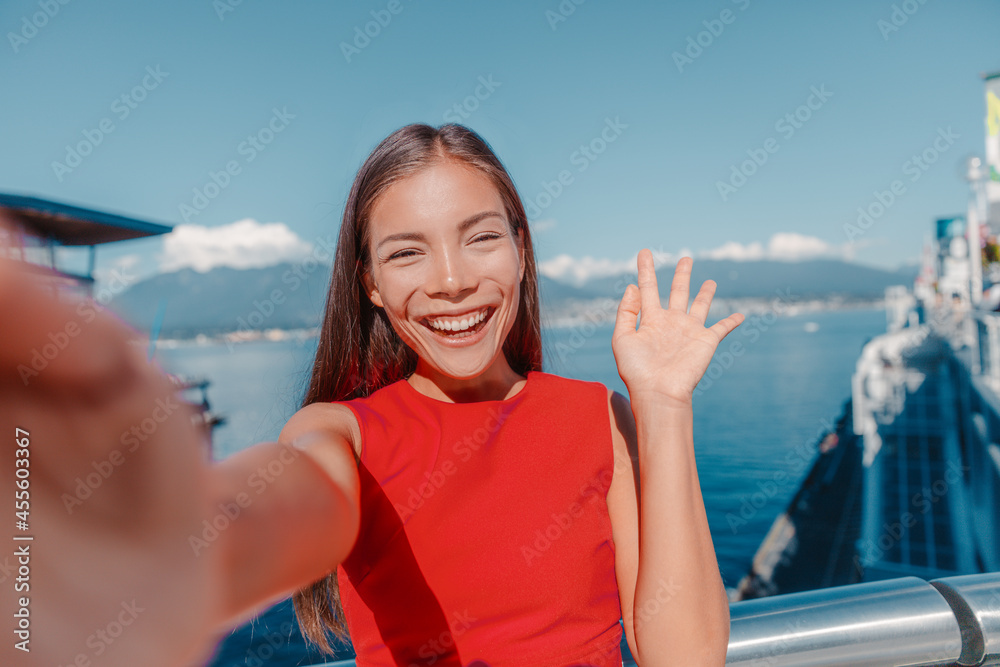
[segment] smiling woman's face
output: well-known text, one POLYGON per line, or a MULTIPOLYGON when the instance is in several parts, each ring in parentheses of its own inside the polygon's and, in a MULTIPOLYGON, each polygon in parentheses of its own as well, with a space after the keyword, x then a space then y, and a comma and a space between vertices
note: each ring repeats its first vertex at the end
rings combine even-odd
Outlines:
POLYGON ((437 372, 457 380, 477 377, 498 363, 506 366, 502 345, 514 323, 519 307, 520 282, 524 273, 523 246, 508 224, 501 196, 487 176, 465 164, 449 159, 425 168, 391 186, 378 201, 371 215, 369 255, 372 269, 364 277, 366 290, 375 305, 383 308, 399 337, 419 355, 418 372, 437 372))

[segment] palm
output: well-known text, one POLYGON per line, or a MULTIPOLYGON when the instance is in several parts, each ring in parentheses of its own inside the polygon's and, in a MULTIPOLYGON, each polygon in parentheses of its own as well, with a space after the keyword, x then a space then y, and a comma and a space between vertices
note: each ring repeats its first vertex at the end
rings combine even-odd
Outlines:
POLYGON ((619 373, 632 396, 648 395, 685 405, 690 403, 694 389, 705 372, 720 341, 743 321, 743 314, 734 313, 709 327, 704 327, 716 285, 713 281, 705 281, 688 310, 690 273, 693 260, 684 256, 678 261, 671 287, 668 306, 665 310, 661 305, 651 251, 644 249, 638 255, 638 290, 629 285, 620 303, 612 340, 612 348, 619 373))
MULTIPOLYGON (((0 321, 0 405, 0 427, 6 439, 0 471, 0 490, 12 500, 17 488, 25 490, 29 532, 18 534, 36 539, 13 543, 30 549, 31 629, 38 629, 28 664, 79 664, 77 658, 101 655, 100 664, 177 665, 196 655, 206 657, 214 642, 207 627, 219 602, 217 558, 194 558, 188 536, 200 533, 205 509, 202 442, 191 421, 191 407, 179 402, 171 412, 156 412, 157 405, 170 406, 175 389, 143 356, 144 347, 134 347, 130 330, 88 301, 96 316, 88 323, 72 303, 54 299, 18 261, 9 259, 4 239, 7 223, 0 218, 0 309, 13 315, 0 321), (42 350, 54 333, 67 331, 67 323, 77 323, 76 336, 26 383, 20 374, 32 364, 32 350, 42 350), (126 447, 123 437, 163 414, 138 447, 126 447), (15 475, 15 440, 26 450, 30 479, 15 475), (94 632, 119 629, 112 645, 94 632)), ((0 599, 5 609, 14 609, 15 581, 4 582, 0 599)), ((0 583, 18 563, 8 549, 8 558, 0 557, 0 583)), ((0 664, 11 664, 12 640, 0 652, 0 664)))

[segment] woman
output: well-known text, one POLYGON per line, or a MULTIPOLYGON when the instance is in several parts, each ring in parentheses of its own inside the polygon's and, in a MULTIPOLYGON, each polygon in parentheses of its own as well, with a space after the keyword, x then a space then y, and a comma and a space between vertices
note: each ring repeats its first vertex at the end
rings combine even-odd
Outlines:
MULTIPOLYGON (((690 258, 679 260, 666 309, 661 306, 651 252, 638 254, 638 287, 630 284, 620 302, 611 346, 630 400, 602 386, 542 373, 535 261, 525 214, 510 177, 482 139, 462 126, 410 125, 385 138, 360 169, 347 202, 312 379, 303 407, 287 422, 276 443, 261 443, 212 466, 196 462, 182 419, 173 419, 170 446, 158 428, 144 448, 142 462, 108 477, 102 498, 77 509, 107 540, 77 534, 61 538, 69 549, 78 541, 105 560, 58 570, 66 589, 80 576, 111 575, 108 564, 128 564, 110 592, 87 605, 100 619, 120 591, 137 589, 156 604, 157 621, 188 640, 194 657, 207 643, 199 621, 222 630, 292 592, 304 631, 323 646, 329 631, 343 638, 345 613, 360 664, 621 664, 619 619, 638 665, 724 664, 728 635, 728 609, 698 483, 692 440, 691 397, 719 342, 744 320, 738 313, 704 327, 716 284, 707 280, 688 309, 690 258), (153 566, 178 572, 174 586, 152 584, 140 575, 153 566), (194 620, 181 615, 185 595, 198 602, 194 620), (180 540, 196 557, 185 559, 176 547, 180 540), (112 498, 134 501, 126 512, 112 498)), ((124 431, 163 388, 162 377, 126 349, 124 329, 102 314, 98 324, 113 333, 103 345, 87 328, 30 390, 40 431, 81 423, 91 457, 108 451, 109 445, 94 433, 124 431), (58 392, 80 397, 98 389, 104 394, 53 421, 58 392), (88 345, 115 364, 98 363, 88 345)), ((61 458, 45 443, 33 445, 46 495, 63 493, 87 457, 61 458)), ((2 354, 13 370, 46 334, 35 322, 15 331, 17 345, 2 354)), ((39 624, 70 625, 70 612, 44 608, 39 624)), ((106 649, 124 657, 142 645, 122 636, 106 649)), ((53 525, 74 523, 38 499, 39 511, 53 525)), ((44 305, 49 326, 67 316, 55 303, 44 305)), ((0 293, 9 309, 24 297, 8 288, 0 293)))

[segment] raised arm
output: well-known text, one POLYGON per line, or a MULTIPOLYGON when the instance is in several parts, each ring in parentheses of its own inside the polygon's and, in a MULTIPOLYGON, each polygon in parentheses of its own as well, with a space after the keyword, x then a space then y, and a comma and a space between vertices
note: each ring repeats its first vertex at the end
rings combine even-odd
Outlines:
POLYGON ((615 444, 615 475, 607 499, 617 545, 621 536, 622 551, 616 565, 629 645, 638 664, 647 667, 675 665, 724 665, 729 635, 729 606, 715 554, 697 474, 693 438, 692 394, 720 341, 743 321, 742 313, 733 313, 710 327, 704 327, 716 286, 714 281, 706 281, 689 307, 689 283, 693 259, 685 257, 678 260, 666 310, 661 305, 652 254, 645 248, 638 255, 638 288, 629 284, 619 306, 612 345, 619 372, 629 391, 630 401, 609 399, 615 444))

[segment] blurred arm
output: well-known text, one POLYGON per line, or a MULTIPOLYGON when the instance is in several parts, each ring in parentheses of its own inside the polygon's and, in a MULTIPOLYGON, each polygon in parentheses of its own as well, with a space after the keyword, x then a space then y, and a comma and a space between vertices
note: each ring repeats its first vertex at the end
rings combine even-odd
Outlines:
POLYGON ((25 513, 23 565, 11 555, 0 563, 0 606, 10 610, 30 606, 30 656, 6 642, 0 648, 0 664, 79 664, 100 652, 102 663, 171 667, 208 658, 222 627, 260 608, 265 602, 321 578, 342 560, 355 542, 359 519, 357 466, 350 445, 361 441, 356 422, 347 407, 330 404, 308 405, 291 418, 276 443, 262 443, 213 466, 205 460, 204 434, 192 424, 194 408, 178 400, 176 387, 146 355, 150 342, 92 299, 54 299, 35 272, 7 256, 11 227, 0 209, 0 402, 0 431, 5 439, 0 466, 0 492, 13 501, 17 490, 25 513), (128 627, 111 642, 95 643, 112 623, 128 627), (18 591, 8 573, 18 564, 30 569, 18 591), (139 426, 156 422, 139 440, 131 436, 139 426), (29 465, 15 468, 15 448, 25 453, 17 456, 29 465), (27 471, 29 478, 15 477, 15 470, 27 471))
POLYGON ((213 465, 210 472, 212 501, 200 542, 196 536, 191 549, 215 550, 224 583, 219 624, 229 626, 256 613, 269 604, 325 576, 344 560, 356 541, 360 519, 359 481, 353 450, 357 425, 352 413, 344 406, 317 403, 303 408, 290 419, 276 442, 257 444, 213 465))

